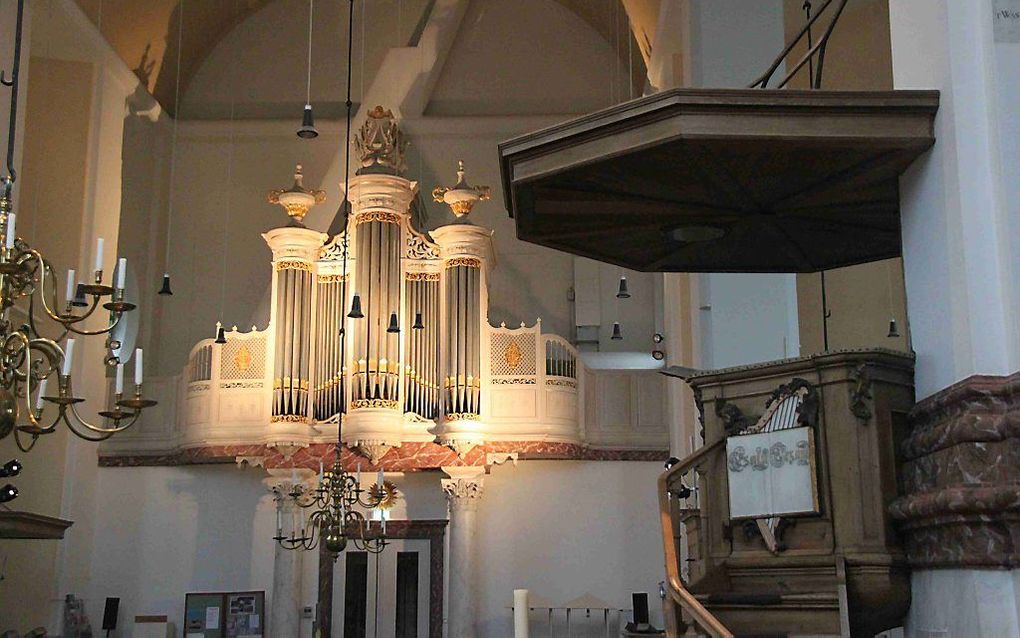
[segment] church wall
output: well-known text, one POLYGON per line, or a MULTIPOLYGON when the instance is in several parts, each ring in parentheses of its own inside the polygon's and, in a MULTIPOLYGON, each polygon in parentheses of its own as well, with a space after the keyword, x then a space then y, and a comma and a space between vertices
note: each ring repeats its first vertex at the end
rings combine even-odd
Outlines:
MULTIPOLYGON (((524 588, 554 603, 562 603, 589 593, 619 607, 629 607, 631 591, 648 591, 654 622, 661 624, 656 591, 663 570, 654 483, 662 466, 656 462, 570 462, 524 461, 495 467, 485 479, 477 517, 479 632, 487 637, 512 636, 511 602, 513 588, 524 588), (599 526, 585 525, 597 516, 599 526)), ((168 614, 180 630, 185 594, 190 591, 265 590, 269 609, 273 574, 275 506, 262 480, 266 475, 262 469, 219 465, 184 467, 99 468, 97 480, 97 519, 101 524, 88 565, 92 576, 86 597, 91 619, 99 620, 105 596, 121 597, 120 618, 127 633, 136 614, 168 614)), ((392 518, 446 519, 448 515, 438 471, 392 477, 404 496, 392 518)), ((302 605, 315 606, 317 552, 304 554, 302 605)), ((310 621, 304 621, 303 634, 310 635, 310 621)))
MULTIPOLYGON (((81 273, 90 268, 96 237, 106 239, 105 269, 108 280, 117 256, 124 183, 143 192, 152 182, 135 183, 124 169, 124 135, 136 106, 137 80, 110 49, 72 1, 50 0, 26 4, 28 24, 24 40, 21 91, 30 108, 22 108, 26 122, 18 131, 26 156, 19 172, 20 193, 14 204, 19 215, 18 234, 36 245, 54 265, 62 285, 68 266, 81 273), (33 22, 46 28, 30 29, 33 22)), ((42 439, 30 454, 18 452, 12 436, 0 443, 0 458, 20 457, 26 470, 13 481, 22 492, 13 508, 74 520, 63 541, 3 541, 0 545, 0 564, 6 559, 5 577, 0 584, 0 630, 14 628, 23 631, 42 625, 54 631, 58 627, 64 593, 81 594, 88 578, 87 562, 95 529, 94 502, 96 447, 59 431, 42 439)), ((95 397, 105 397, 106 382, 102 367, 103 337, 86 339, 75 353, 75 391, 91 398, 82 411, 91 419, 100 406, 95 397)), ((159 149, 155 139, 167 128, 157 104, 142 104, 155 131, 150 148, 159 149)), ((144 259, 132 259, 129 268, 141 274, 144 259)))

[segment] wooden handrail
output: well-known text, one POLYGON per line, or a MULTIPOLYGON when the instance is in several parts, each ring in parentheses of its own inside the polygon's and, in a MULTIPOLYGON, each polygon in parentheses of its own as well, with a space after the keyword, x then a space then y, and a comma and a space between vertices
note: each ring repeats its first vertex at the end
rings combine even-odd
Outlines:
POLYGON ((682 475, 700 460, 723 445, 726 440, 721 440, 711 445, 703 447, 662 474, 658 480, 660 512, 660 518, 662 529, 667 580, 666 586, 673 603, 677 604, 692 618, 694 622, 711 636, 718 638, 732 638, 733 634, 694 597, 684 584, 679 573, 679 564, 673 532, 672 517, 670 509, 669 484, 672 477, 677 474, 682 475))

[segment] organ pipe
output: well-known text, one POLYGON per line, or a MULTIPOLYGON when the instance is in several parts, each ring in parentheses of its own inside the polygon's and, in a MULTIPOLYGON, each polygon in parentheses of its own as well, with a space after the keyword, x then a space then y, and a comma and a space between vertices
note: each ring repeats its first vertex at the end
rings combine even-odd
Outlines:
POLYGON ((469 418, 477 417, 480 409, 480 310, 481 306, 480 289, 480 260, 472 258, 456 258, 447 261, 445 274, 446 326, 444 337, 444 413, 469 418))

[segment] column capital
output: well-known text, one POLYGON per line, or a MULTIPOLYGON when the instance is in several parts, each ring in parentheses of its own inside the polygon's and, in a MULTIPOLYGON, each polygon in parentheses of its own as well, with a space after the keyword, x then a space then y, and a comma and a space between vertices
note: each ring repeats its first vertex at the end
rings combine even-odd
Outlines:
POLYGON ((292 470, 288 468, 266 470, 270 475, 262 480, 268 491, 273 494, 274 500, 279 501, 291 496, 296 489, 303 493, 313 489, 316 475, 314 471, 302 468, 292 470))
POLYGON ((448 499, 451 509, 474 509, 483 492, 483 478, 485 467, 443 467, 442 469, 450 478, 441 479, 442 488, 448 499))

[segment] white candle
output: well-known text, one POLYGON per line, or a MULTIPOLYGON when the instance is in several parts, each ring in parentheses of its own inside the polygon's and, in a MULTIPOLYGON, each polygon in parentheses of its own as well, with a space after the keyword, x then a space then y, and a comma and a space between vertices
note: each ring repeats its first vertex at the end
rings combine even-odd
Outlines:
POLYGON ((9 249, 13 247, 15 239, 16 227, 16 214, 12 212, 8 214, 8 225, 6 239, 6 247, 9 249))
POLYGON ((62 374, 66 376, 71 374, 71 368, 75 341, 73 338, 67 340, 65 347, 65 357, 63 363, 62 374))
POLYGON ((43 407, 44 400, 43 398, 45 394, 48 381, 48 378, 43 378, 38 387, 38 393, 36 401, 36 409, 40 411, 43 407))
POLYGON ((73 301, 75 294, 75 269, 69 269, 67 275, 66 294, 65 292, 66 301, 69 303, 73 301))
POLYGON ((278 505, 276 515, 277 513, 277 528, 278 536, 282 536, 282 516, 281 511, 278 505))
POLYGON ((118 263, 117 285, 116 286, 117 288, 122 290, 125 288, 126 278, 127 258, 119 258, 118 263))
POLYGON ((382 469, 379 469, 377 475, 377 484, 381 489, 384 483, 384 473, 382 469))
POLYGON ((101 271, 103 268, 103 259, 104 243, 104 239, 100 237, 97 241, 97 249, 95 259, 95 271, 101 271))
POLYGON ((514 638, 528 638, 528 589, 514 589, 513 594, 514 638))
POLYGON ((382 528, 382 533, 384 537, 386 533, 386 516, 385 512, 381 512, 382 528))
POLYGON ((141 348, 135 350, 135 365, 134 372, 136 385, 141 385, 143 381, 143 352, 141 348))
POLYGON ((122 394, 124 385, 124 364, 120 363, 116 365, 115 390, 116 394, 122 394))
POLYGON ((360 462, 357 466, 357 472, 356 477, 357 487, 360 488, 361 484, 361 467, 360 462))

